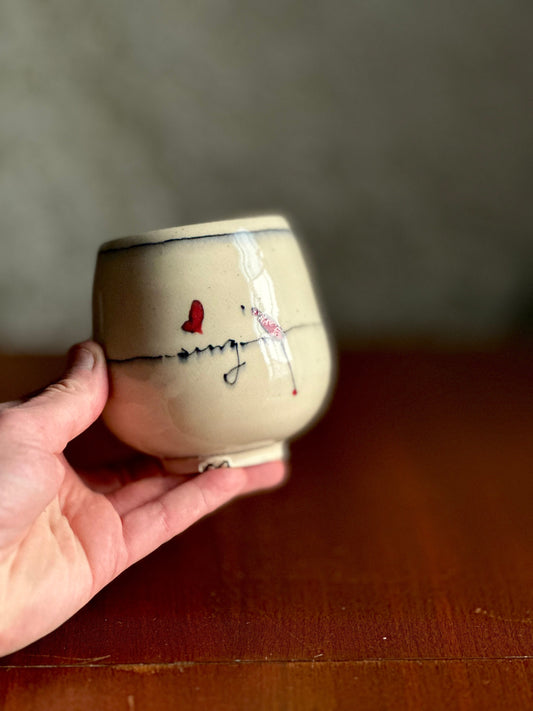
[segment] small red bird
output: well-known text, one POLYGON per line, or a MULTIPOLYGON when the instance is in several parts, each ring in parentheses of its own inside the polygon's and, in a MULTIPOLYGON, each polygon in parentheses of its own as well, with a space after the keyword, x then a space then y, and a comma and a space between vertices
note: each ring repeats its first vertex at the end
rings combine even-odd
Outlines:
POLYGON ((203 334, 202 325, 204 317, 204 309, 202 303, 198 300, 193 300, 190 308, 188 320, 181 325, 182 330, 192 333, 196 333, 203 334))

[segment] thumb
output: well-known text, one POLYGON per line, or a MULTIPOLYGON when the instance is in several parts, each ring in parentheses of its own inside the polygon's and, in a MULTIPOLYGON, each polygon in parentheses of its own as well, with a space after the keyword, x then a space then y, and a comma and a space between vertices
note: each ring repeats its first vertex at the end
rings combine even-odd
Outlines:
POLYGON ((69 353, 67 369, 62 379, 50 385, 37 396, 16 407, 22 422, 25 435, 37 441, 49 451, 58 452, 62 451, 70 441, 92 424, 99 416, 106 402, 108 393, 108 384, 105 357, 101 347, 93 341, 87 341, 73 347, 69 353))

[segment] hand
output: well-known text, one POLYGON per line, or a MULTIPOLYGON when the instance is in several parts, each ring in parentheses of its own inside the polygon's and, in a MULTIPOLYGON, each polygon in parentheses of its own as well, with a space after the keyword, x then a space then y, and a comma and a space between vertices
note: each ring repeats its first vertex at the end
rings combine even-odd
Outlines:
POLYGON ((90 341, 72 349, 69 367, 64 379, 24 402, 0 404, 0 656, 15 651, 55 629, 82 607, 103 587, 128 567, 201 518, 237 496, 275 486, 284 479, 284 464, 278 462, 247 468, 227 468, 208 471, 192 478, 166 474, 157 461, 140 455, 128 461, 90 473, 77 471, 70 465, 64 453, 66 445, 97 419, 106 402, 108 390, 106 365, 102 349, 90 341))

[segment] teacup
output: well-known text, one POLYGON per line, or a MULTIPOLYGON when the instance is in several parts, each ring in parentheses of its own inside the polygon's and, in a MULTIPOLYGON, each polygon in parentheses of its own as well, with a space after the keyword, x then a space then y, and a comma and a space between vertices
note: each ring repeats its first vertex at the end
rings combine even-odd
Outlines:
POLYGON ((103 413, 104 422, 120 439, 137 449, 160 458, 170 472, 191 473, 222 466, 246 466, 287 457, 286 441, 310 425, 324 407, 330 387, 332 365, 329 342, 303 254, 287 221, 281 216, 263 216, 165 229, 106 242, 99 250, 94 282, 93 303, 94 337, 105 348, 110 379, 110 397, 103 413))

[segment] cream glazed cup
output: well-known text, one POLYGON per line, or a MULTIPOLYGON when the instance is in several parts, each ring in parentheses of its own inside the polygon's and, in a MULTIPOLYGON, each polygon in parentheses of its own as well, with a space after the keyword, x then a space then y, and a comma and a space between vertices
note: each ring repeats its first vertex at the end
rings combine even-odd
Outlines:
POLYGON ((94 280, 93 303, 94 338, 105 348, 110 379, 110 396, 102 417, 111 431, 127 444, 161 459, 168 472, 191 473, 224 466, 247 466, 287 457, 286 441, 307 427, 323 409, 330 387, 332 364, 328 339, 303 254, 287 221, 278 215, 223 221, 160 230, 106 242, 99 250, 94 280))

